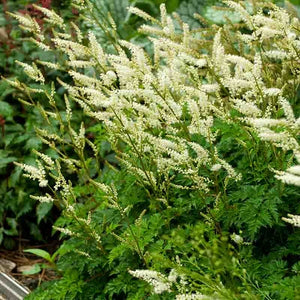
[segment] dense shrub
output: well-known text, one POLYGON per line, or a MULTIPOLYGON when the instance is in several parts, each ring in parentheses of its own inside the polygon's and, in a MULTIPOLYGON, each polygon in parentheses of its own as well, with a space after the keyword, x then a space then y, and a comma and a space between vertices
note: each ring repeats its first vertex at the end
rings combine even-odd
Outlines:
MULTIPOLYGON (((142 47, 119 38, 111 18, 109 33, 113 47, 103 51, 93 30, 84 36, 76 26, 76 35, 67 23, 53 11, 39 8, 46 16, 46 21, 53 26, 53 36, 41 36, 38 24, 30 17, 14 16, 33 36, 41 48, 50 53, 59 53, 64 59, 63 64, 44 61, 43 65, 54 70, 66 70, 65 78, 70 78, 72 83, 59 77, 50 91, 44 85, 50 79, 34 64, 20 63, 29 77, 40 85, 33 89, 15 80, 7 81, 26 96, 35 92, 48 99, 48 103, 39 106, 41 114, 49 124, 57 124, 57 128, 38 128, 37 132, 43 143, 52 150, 47 155, 39 153, 36 165, 17 164, 25 171, 25 175, 38 182, 43 194, 37 192, 32 198, 43 203, 54 203, 64 212, 53 228, 66 238, 57 252, 57 268, 61 277, 42 286, 30 295, 30 299, 295 299, 299 294, 299 216, 299 165, 299 96, 299 19, 292 5, 288 6, 289 12, 276 6, 269 1, 243 2, 224 1, 230 11, 224 24, 212 24, 196 14, 202 26, 192 29, 175 14, 173 19, 168 15, 165 6, 161 5, 161 16, 159 20, 135 7, 129 11, 149 22, 140 29, 152 43, 153 55, 145 51, 142 47), (74 120, 73 107, 80 106, 86 117, 79 127, 74 120), (55 94, 64 87, 65 111, 59 110, 55 94)), ((93 18, 90 2, 76 0, 77 9, 89 12, 93 18)))
MULTIPOLYGON (((0 189, 0 244, 9 249, 16 247, 16 237, 30 238, 32 243, 36 241, 44 241, 50 238, 50 229, 54 221, 60 214, 59 207, 53 208, 53 203, 38 203, 30 198, 38 186, 27 181, 21 176, 21 170, 13 166, 13 160, 30 164, 35 162, 35 155, 32 149, 48 153, 47 148, 43 147, 42 142, 36 135, 36 129, 49 126, 40 113, 40 107, 35 107, 24 104, 22 95, 17 90, 2 79, 0 83, 0 124, 1 128, 0 151, 0 178, 1 182, 0 189)), ((22 16, 28 14, 36 19, 43 34, 47 36, 51 35, 51 27, 43 20, 44 16, 42 12, 34 7, 34 3, 48 9, 60 10, 61 15, 65 21, 80 24, 83 34, 92 29, 107 51, 111 50, 111 37, 107 31, 93 26, 86 18, 91 17, 105 24, 109 32, 111 25, 106 17, 108 12, 117 22, 118 31, 116 35, 128 39, 136 39, 141 43, 147 40, 137 31, 140 21, 135 17, 129 17, 126 8, 130 3, 125 1, 121 1, 122 6, 118 5, 118 1, 102 0, 91 1, 91 10, 85 10, 79 15, 77 10, 71 7, 70 1, 43 0, 26 2, 5 0, 0 8, 0 74, 6 78, 14 79, 18 76, 18 80, 29 84, 28 78, 21 72, 21 68, 15 61, 26 62, 29 57, 37 63, 47 59, 48 62, 60 62, 65 58, 54 53, 46 52, 38 47, 34 41, 28 39, 25 33, 18 30, 17 25, 7 13, 13 11, 22 16)), ((65 76, 60 70, 52 70, 42 67, 49 81, 59 77, 67 82, 71 80, 69 76, 65 76)), ((136 5, 146 9, 154 15, 158 15, 159 3, 139 1, 136 5)), ((83 113, 74 107, 73 122, 80 125, 83 113)), ((56 94, 56 101, 60 110, 65 108, 59 104, 64 103, 62 97, 64 90, 60 89, 56 94)), ((32 95, 34 103, 40 102, 42 106, 46 105, 45 98, 39 94, 32 95)), ((168 1, 168 9, 171 11, 179 7, 180 1, 168 1)), ((54 121, 49 127, 57 126, 54 121)), ((72 30, 76 31, 77 26, 73 25, 72 30)), ((51 88, 49 84, 47 88, 49 92, 51 88)), ((33 83, 32 88, 37 87, 33 83)))

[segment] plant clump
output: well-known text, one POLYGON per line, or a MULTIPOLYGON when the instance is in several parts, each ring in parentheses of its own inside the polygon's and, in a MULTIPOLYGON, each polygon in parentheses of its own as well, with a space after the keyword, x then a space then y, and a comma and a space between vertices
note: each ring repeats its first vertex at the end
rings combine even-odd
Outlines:
MULTIPOLYGON (((31 86, 12 80, 7 81, 25 95, 40 94, 44 99, 43 105, 33 102, 51 128, 36 128, 37 136, 52 150, 49 156, 37 152, 37 166, 18 163, 27 177, 39 181, 40 193, 32 197, 38 201, 55 203, 63 212, 53 228, 65 238, 58 251, 57 269, 61 277, 54 282, 45 283, 27 298, 32 299, 204 299, 295 299, 299 292, 299 209, 298 197, 300 152, 299 147, 299 108, 300 22, 298 17, 268 1, 225 1, 220 9, 234 11, 235 18, 219 25, 211 24, 198 16, 203 25, 193 29, 176 14, 169 15, 164 4, 160 5, 160 20, 135 7, 128 11, 146 20, 139 30, 151 41, 152 51, 117 35, 117 29, 110 17, 110 28, 103 32, 109 36, 114 49, 104 50, 92 30, 85 36, 77 25, 67 23, 51 9, 39 8, 52 28, 52 35, 42 36, 38 23, 29 16, 14 16, 42 49, 64 57, 60 69, 64 76, 52 83, 50 92, 45 86, 47 79, 35 63, 19 63, 35 84, 31 86), (59 110, 55 95, 61 87, 64 91, 64 111, 59 110), (80 108, 85 116, 80 124, 73 121, 74 110, 80 108)), ((89 11, 89 23, 97 26, 90 1, 78 0, 73 3, 82 13, 89 11)), ((44 59, 38 63, 55 71, 59 66, 44 59)))

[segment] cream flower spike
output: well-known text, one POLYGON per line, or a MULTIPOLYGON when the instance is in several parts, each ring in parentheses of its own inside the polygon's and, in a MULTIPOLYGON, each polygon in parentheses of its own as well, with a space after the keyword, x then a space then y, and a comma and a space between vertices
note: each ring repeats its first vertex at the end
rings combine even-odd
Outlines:
POLYGON ((288 214, 288 218, 282 217, 282 220, 293 225, 297 227, 300 227, 300 215, 296 215, 288 214))
POLYGON ((50 10, 46 8, 38 6, 34 4, 33 3, 33 7, 45 14, 45 16, 48 18, 45 18, 45 21, 53 25, 57 25, 58 26, 62 29, 65 29, 65 26, 63 18, 62 18, 58 15, 52 10, 50 10))

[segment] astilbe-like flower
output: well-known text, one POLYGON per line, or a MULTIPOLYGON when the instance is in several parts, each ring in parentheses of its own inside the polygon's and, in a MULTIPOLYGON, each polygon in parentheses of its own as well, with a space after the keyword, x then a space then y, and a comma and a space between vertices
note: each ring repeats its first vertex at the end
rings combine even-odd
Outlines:
POLYGON ((48 181, 46 178, 46 172, 41 162, 37 161, 38 168, 30 165, 28 165, 15 162, 16 165, 20 167, 26 172, 24 175, 24 176, 29 178, 33 180, 37 180, 39 182, 39 186, 41 187, 45 187, 48 185, 48 181))
POLYGON ((298 215, 296 215, 288 214, 288 217, 287 218, 283 217, 282 220, 293 225, 293 226, 300 227, 300 216, 298 215))
MULTIPOLYGON (((267 109, 256 114, 255 118, 245 111, 240 111, 245 115, 248 123, 254 127, 261 139, 285 150, 292 150, 297 158, 299 158, 299 144, 297 138, 300 132, 299 121, 295 116, 291 104, 283 95, 285 93, 286 81, 274 77, 273 82, 274 86, 266 86, 263 76, 263 72, 259 71, 258 75, 254 76, 255 82, 250 91, 246 92, 251 97, 249 98, 259 108, 267 102, 267 109), (280 119, 271 116, 273 112, 277 113, 277 107, 283 111, 284 117, 280 119), (257 99, 263 99, 255 103, 253 96, 257 99)), ((264 15, 262 9, 254 16, 247 15, 246 19, 251 20, 251 24, 253 31, 252 37, 248 42, 249 45, 259 39, 263 43, 264 49, 261 54, 261 58, 273 59, 281 61, 282 70, 281 77, 286 77, 288 68, 293 76, 288 82, 289 88, 296 88, 294 84, 299 85, 299 78, 296 74, 296 70, 299 66, 299 47, 298 43, 299 33, 299 19, 291 18, 287 12, 274 6, 269 12, 268 16, 264 15)), ((300 177, 299 166, 297 165, 289 168, 284 172, 277 171, 275 177, 285 183, 293 185, 300 186, 300 177)), ((296 226, 299 226, 299 216, 289 215, 289 218, 282 218, 283 220, 296 226)), ((237 4, 229 3, 232 7, 237 4)), ((252 71, 253 75, 258 72, 252 71)), ((245 14, 245 10, 241 13, 245 14)), ((260 71, 263 68, 259 67, 260 71)))
POLYGON ((49 203, 54 202, 54 199, 48 194, 44 195, 46 196, 35 196, 31 195, 30 197, 33 199, 38 201, 42 203, 49 203))
POLYGON ((26 15, 17 14, 7 13, 14 18, 20 23, 19 26, 20 27, 24 30, 31 32, 39 36, 42 36, 40 27, 36 20, 31 17, 32 16, 26 15))
POLYGON ((135 277, 143 280, 150 284, 153 288, 154 293, 157 294, 161 294, 164 292, 170 292, 171 290, 171 285, 167 278, 162 274, 156 271, 148 270, 137 270, 133 271, 129 270, 130 274, 135 277))
POLYGON ((54 160, 53 162, 52 158, 45 154, 39 152, 35 150, 33 152, 44 161, 44 164, 45 162, 47 166, 51 169, 54 165, 54 160))
POLYGON ((44 21, 45 21, 51 24, 58 26, 63 29, 65 28, 65 26, 63 18, 61 17, 52 10, 48 9, 48 8, 35 5, 33 5, 34 8, 40 11, 47 17, 44 21))
POLYGON ((32 66, 28 64, 18 61, 15 62, 24 68, 24 72, 32 79, 38 82, 44 83, 45 81, 45 79, 42 73, 41 72, 33 62, 32 66))
POLYGON ((161 294, 166 292, 170 292, 180 290, 182 292, 176 295, 176 300, 196 300, 201 299, 205 300, 216 299, 213 297, 207 296, 200 293, 182 293, 183 289, 187 291, 188 283, 185 279, 185 276, 178 274, 176 270, 172 269, 167 277, 159 272, 151 270, 134 270, 136 271, 129 270, 130 274, 135 277, 144 280, 152 286, 154 294, 161 294))
POLYGON ((176 295, 176 300, 211 300, 216 299, 216 298, 208 296, 198 293, 192 293, 190 294, 180 294, 176 295))

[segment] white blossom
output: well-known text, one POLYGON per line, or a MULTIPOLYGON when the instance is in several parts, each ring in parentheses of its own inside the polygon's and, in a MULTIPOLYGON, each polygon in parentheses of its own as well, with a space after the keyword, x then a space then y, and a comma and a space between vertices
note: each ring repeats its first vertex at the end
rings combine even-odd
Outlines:
POLYGON ((296 215, 288 214, 288 218, 282 217, 282 220, 293 225, 297 227, 300 227, 300 215, 296 215))
POLYGON ((286 172, 282 175, 275 175, 276 178, 287 184, 295 185, 296 186, 300 186, 300 176, 296 175, 286 172))
POLYGON ((42 37, 42 41, 44 38, 41 34, 41 32, 39 24, 38 25, 37 21, 27 14, 28 15, 16 14, 15 14, 8 12, 8 14, 17 20, 21 25, 19 25, 21 28, 25 30, 33 33, 40 37, 41 35, 42 37))
POLYGON ((235 233, 234 233, 230 236, 233 241, 237 244, 242 244, 243 242, 243 238, 239 235, 235 233))
POLYGON ((150 270, 137 270, 133 271, 129 270, 129 273, 133 276, 143 280, 150 284, 153 288, 155 294, 161 294, 164 292, 171 292, 171 286, 166 277, 162 274, 156 271, 150 270))
POLYGON ((215 83, 213 84, 204 84, 200 86, 201 90, 207 93, 214 93, 219 91, 220 89, 220 88, 219 84, 215 83))
POLYGON ((67 228, 57 227, 58 226, 53 226, 53 230, 54 229, 66 235, 71 236, 80 236, 79 234, 74 232, 67 228))
POLYGON ((39 156, 49 167, 53 167, 54 166, 54 162, 49 156, 39 152, 35 150, 33 152, 39 156))
POLYGON ((54 201, 54 199, 48 194, 44 195, 46 196, 36 196, 30 195, 30 196, 32 199, 37 200, 42 203, 50 203, 54 201))
POLYGON ((18 61, 15 62, 20 65, 24 68, 24 71, 29 77, 38 82, 44 83, 45 80, 43 74, 41 72, 33 62, 32 66, 22 62, 18 61))
POLYGON ((265 95, 273 97, 271 96, 277 96, 281 94, 281 90, 277 88, 267 88, 269 89, 264 89, 264 91, 263 91, 265 95))
POLYGON ((287 123, 288 122, 284 119, 280 119, 262 118, 249 118, 249 123, 257 128, 270 127, 281 125, 286 125, 287 123))
POLYGON ((37 180, 39 182, 39 186, 42 187, 46 187, 48 183, 48 180, 46 180, 46 173, 44 168, 40 162, 38 161, 37 160, 38 167, 35 167, 30 165, 22 164, 15 162, 15 164, 21 167, 26 173, 24 176, 29 178, 33 180, 37 180))
POLYGON ((288 100, 283 97, 280 97, 279 102, 283 109, 286 117, 289 122, 294 123, 296 121, 295 118, 293 110, 290 103, 289 104, 288 100))
POLYGON ((293 166, 287 169, 287 172, 291 173, 295 175, 299 175, 300 177, 300 165, 296 165, 294 166, 293 166))
POLYGON ((211 300, 215 299, 215 298, 198 293, 193 293, 189 294, 180 294, 176 295, 176 300, 211 300))
POLYGON ((250 15, 246 9, 239 3, 237 3, 233 1, 224 1, 227 5, 235 10, 240 15, 242 19, 247 25, 251 30, 253 27, 250 15))
POLYGON ((38 10, 39 10, 44 13, 46 17, 45 20, 45 21, 54 25, 56 25, 63 29, 65 28, 64 22, 63 18, 62 18, 58 15, 52 10, 50 10, 46 8, 38 6, 33 4, 34 7, 38 10))
POLYGON ((240 99, 232 99, 233 104, 234 102, 234 107, 241 113, 246 116, 251 117, 256 117, 260 115, 261 115, 261 111, 257 106, 257 105, 253 103, 249 103, 240 99))
POLYGON ((270 58, 283 60, 289 57, 289 54, 287 52, 280 50, 268 50, 270 51, 266 51, 265 50, 264 55, 270 58))
POLYGON ((211 167, 211 171, 215 172, 219 171, 222 167, 222 165, 220 164, 215 164, 211 167))

